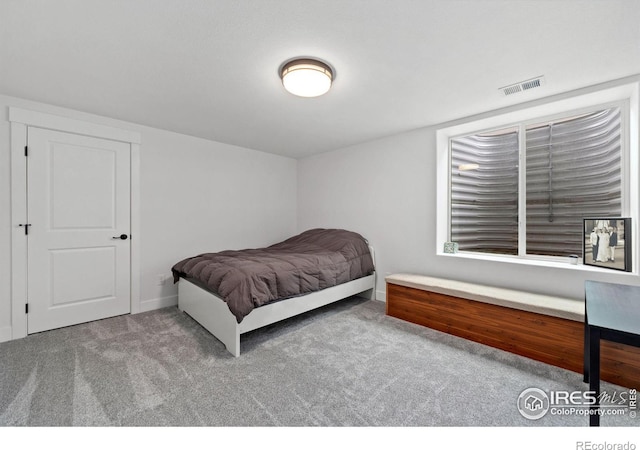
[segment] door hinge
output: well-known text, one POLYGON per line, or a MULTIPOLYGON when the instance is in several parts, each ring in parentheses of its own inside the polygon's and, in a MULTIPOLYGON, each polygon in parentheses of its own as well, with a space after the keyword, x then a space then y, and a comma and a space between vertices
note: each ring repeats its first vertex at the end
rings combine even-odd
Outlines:
POLYGON ((26 158, 28 155, 28 146, 25 146, 24 149, 24 154, 26 158))
POLYGON ((27 302, 25 305, 25 313, 28 314, 29 312, 29 305, 27 302))
POLYGON ((25 231, 25 235, 28 235, 29 233, 28 231, 30 226, 32 225, 30 224, 19 224, 19 227, 24 227, 25 231))

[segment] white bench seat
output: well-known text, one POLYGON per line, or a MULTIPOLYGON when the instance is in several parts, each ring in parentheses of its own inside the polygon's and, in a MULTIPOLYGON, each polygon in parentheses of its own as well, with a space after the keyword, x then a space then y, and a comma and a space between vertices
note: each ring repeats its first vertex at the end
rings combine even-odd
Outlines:
POLYGON ((414 274, 394 274, 385 277, 386 282, 398 285, 476 301, 525 311, 577 321, 584 322, 584 300, 578 300, 544 295, 521 291, 457 281, 414 274))

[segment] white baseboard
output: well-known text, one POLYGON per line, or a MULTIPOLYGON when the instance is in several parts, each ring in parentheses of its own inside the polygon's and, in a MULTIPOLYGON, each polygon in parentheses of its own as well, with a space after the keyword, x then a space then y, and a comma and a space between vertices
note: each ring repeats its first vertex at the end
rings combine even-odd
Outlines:
POLYGON ((3 326, 5 327, 0 327, 0 342, 5 342, 11 340, 12 340, 12 327, 10 326, 3 326))
POLYGON ((171 296, 163 297, 154 299, 146 300, 140 302, 140 308, 139 312, 144 312, 158 309, 166 307, 175 306, 178 304, 178 297, 176 294, 171 296))

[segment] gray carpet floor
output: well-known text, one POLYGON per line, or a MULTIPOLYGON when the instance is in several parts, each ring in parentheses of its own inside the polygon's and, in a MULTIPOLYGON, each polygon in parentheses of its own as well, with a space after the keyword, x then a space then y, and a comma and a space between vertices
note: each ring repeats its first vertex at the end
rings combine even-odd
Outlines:
MULTIPOLYGON (((556 416, 548 414, 535 422, 521 416, 516 407, 518 397, 525 388, 535 387, 545 390, 586 390, 581 375, 385 316, 383 303, 355 297, 247 334, 241 338, 242 355, 236 359, 226 352, 225 347, 191 318, 173 307, 140 314, 122 316, 32 335, 0 344, 0 426, 311 426, 587 426, 588 418, 576 415, 556 416)), ((602 426, 639 426, 640 421, 627 416, 603 417, 602 426)), ((603 390, 623 390, 619 387, 603 383, 603 390)))

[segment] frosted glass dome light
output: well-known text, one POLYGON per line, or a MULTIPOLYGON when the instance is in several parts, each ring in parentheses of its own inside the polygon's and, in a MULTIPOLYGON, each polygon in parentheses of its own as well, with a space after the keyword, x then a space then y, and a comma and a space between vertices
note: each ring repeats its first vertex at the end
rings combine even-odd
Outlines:
POLYGON ((303 97, 316 97, 325 94, 330 88, 334 77, 332 69, 326 63, 311 59, 297 59, 287 63, 282 67, 281 74, 282 82, 285 89, 292 94, 303 97))

